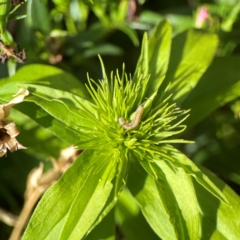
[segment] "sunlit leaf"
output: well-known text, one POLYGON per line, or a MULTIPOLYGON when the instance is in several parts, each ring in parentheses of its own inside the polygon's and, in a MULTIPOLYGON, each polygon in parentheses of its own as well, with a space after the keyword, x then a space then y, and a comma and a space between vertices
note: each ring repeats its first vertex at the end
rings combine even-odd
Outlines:
POLYGON ((208 170, 201 169, 211 180, 216 186, 222 190, 227 199, 228 203, 221 202, 215 198, 201 186, 194 181, 194 186, 195 186, 199 204, 202 212, 202 240, 207 238, 212 240, 237 239, 239 238, 239 227, 238 223, 240 212, 240 198, 231 188, 218 178, 207 171, 208 170))
POLYGON ((82 97, 89 99, 89 95, 84 85, 78 80, 70 74, 58 68, 50 66, 38 64, 33 64, 21 68, 17 72, 13 77, 6 79, 1 79, 0 84, 1 88, 0 97, 4 94, 8 94, 9 98, 19 90, 19 86, 21 86, 21 83, 32 83, 44 86, 51 87, 54 89, 70 92, 82 97))
POLYGON ((177 168, 181 168, 185 173, 190 175, 194 177, 200 185, 201 185, 209 191, 209 192, 222 201, 227 202, 226 198, 222 192, 212 183, 208 177, 204 175, 198 167, 189 159, 183 154, 181 153, 176 149, 171 146, 167 145, 161 148, 160 153, 161 159, 165 160, 167 162, 173 164, 171 165, 177 168))
POLYGON ((147 43, 147 36, 145 35, 143 39, 142 47, 142 51, 138 61, 136 70, 135 75, 138 73, 146 76, 150 75, 150 78, 147 90, 147 97, 153 94, 158 89, 162 82, 166 74, 169 59, 170 55, 171 41, 171 26, 166 20, 156 26, 147 43))
POLYGON ((153 178, 144 171, 140 165, 136 164, 131 164, 129 171, 129 176, 128 180, 127 185, 130 191, 137 201, 140 207, 142 212, 149 224, 152 228, 157 234, 159 236, 164 239, 179 239, 175 232, 166 209, 164 207, 158 191, 153 178))
POLYGON ((165 162, 160 160, 161 161, 156 161, 156 165, 153 165, 154 170, 155 170, 158 177, 155 181, 158 192, 161 199, 164 207, 166 211, 169 216, 170 220, 175 232, 179 239, 198 239, 201 223, 200 215, 195 190, 190 177, 182 170, 175 171, 175 170, 168 166, 165 162), (188 199, 188 203, 186 206, 186 199, 188 199))
POLYGON ((116 160, 113 152, 99 154, 98 152, 90 151, 91 150, 83 152, 70 168, 65 173, 59 181, 47 191, 41 200, 32 217, 25 233, 22 239, 30 239, 34 238, 43 239, 80 239, 87 234, 89 230, 98 218, 106 203, 114 187, 112 183, 116 170, 114 166, 116 160), (44 227, 44 231, 39 227, 40 224, 44 227))
POLYGON ((173 101, 181 102, 189 93, 195 86, 199 80, 210 64, 215 54, 218 43, 218 39, 216 35, 203 32, 199 30, 190 30, 181 34, 180 34, 173 38, 169 65, 166 77, 164 81, 165 86, 170 83, 169 90, 168 88, 169 93, 173 93, 173 101))

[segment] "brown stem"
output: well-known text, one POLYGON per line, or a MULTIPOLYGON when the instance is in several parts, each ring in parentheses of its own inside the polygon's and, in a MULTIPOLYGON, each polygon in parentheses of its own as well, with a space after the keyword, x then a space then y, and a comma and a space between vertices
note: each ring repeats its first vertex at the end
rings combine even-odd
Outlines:
POLYGON ((10 236, 9 240, 19 240, 21 236, 22 231, 25 226, 34 207, 42 194, 45 190, 46 189, 40 188, 36 188, 29 198, 27 198, 25 202, 22 210, 19 216, 15 226, 10 236))

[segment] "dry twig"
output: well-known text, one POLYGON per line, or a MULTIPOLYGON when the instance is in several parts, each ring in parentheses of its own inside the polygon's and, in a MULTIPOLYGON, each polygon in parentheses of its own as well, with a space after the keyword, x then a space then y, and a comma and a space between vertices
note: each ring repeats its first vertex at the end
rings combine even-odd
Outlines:
POLYGON ((0 40, 0 49, 1 51, 0 56, 2 63, 6 63, 5 62, 9 57, 13 57, 14 58, 20 63, 24 63, 24 62, 26 59, 26 53, 24 49, 20 50, 17 52, 15 51, 13 47, 5 45, 3 41, 0 40))
POLYGON ((0 208, 0 221, 1 221, 7 225, 9 226, 13 226, 15 225, 17 220, 17 216, 13 215, 13 214, 8 212, 3 209, 0 208))

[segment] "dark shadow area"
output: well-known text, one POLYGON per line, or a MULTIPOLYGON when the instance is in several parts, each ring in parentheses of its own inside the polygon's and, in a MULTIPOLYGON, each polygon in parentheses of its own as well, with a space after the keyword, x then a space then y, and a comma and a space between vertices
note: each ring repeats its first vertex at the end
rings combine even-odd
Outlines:
MULTIPOLYGON (((23 202, 24 193, 26 185, 26 182, 28 174, 32 168, 36 167, 39 163, 38 159, 34 158, 34 157, 27 154, 20 150, 16 152, 7 154, 6 157, 2 157, 0 163, 0 208, 16 216, 19 214, 22 208, 23 202)), ((7 240, 12 230, 12 227, 8 226, 0 221, 0 240, 7 240)))
MULTIPOLYGON (((196 190, 196 192, 200 208, 201 208, 203 214, 202 219, 202 235, 201 239, 204 240, 211 239, 211 237, 217 229, 218 221, 218 217, 220 209, 220 205, 225 205, 225 207, 231 209, 231 202, 229 202, 229 206, 227 203, 220 202, 220 200, 218 199, 210 193, 198 183, 194 180, 193 183, 196 190)), ((220 190, 222 191, 226 188, 226 184, 223 182, 218 178, 214 176, 205 169, 201 167, 201 169, 220 190)), ((227 224, 231 226, 231 222, 227 220, 225 220, 227 224)), ((229 201, 232 199, 228 199, 229 201)), ((224 221, 223 219, 220 221, 224 221)))

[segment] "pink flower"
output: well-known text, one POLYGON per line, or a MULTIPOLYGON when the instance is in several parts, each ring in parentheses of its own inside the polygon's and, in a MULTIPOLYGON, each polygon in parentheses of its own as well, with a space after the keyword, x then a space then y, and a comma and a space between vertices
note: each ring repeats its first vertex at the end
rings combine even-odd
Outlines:
POLYGON ((206 19, 208 19, 210 15, 209 14, 207 7, 203 6, 199 8, 197 12, 196 20, 195 25, 196 28, 201 28, 206 19))

